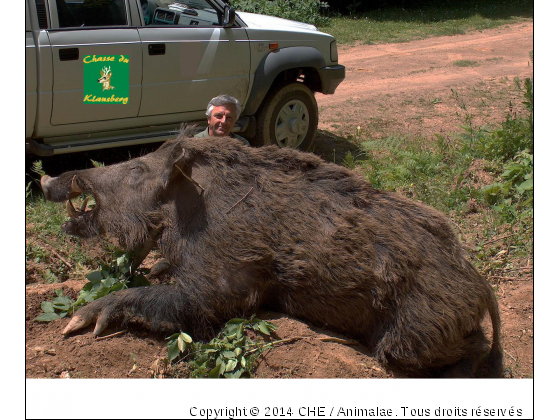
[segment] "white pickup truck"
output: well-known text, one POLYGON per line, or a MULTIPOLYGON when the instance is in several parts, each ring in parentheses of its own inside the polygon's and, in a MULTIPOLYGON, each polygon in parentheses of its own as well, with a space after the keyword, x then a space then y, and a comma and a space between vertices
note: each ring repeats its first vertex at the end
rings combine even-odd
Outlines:
POLYGON ((26 150, 39 156, 161 141, 173 136, 181 123, 203 121, 208 101, 219 94, 228 94, 237 98, 244 108, 236 130, 254 145, 271 144, 308 150, 317 131, 318 111, 314 93, 332 94, 345 77, 345 67, 339 64, 335 39, 311 25, 268 16, 238 12, 220 0, 26 0, 26 150))

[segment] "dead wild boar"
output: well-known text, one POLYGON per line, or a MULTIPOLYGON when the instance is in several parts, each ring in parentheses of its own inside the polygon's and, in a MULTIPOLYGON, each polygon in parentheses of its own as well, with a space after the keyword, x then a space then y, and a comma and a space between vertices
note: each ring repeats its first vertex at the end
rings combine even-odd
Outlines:
POLYGON ((136 266, 155 245, 165 258, 163 266, 176 282, 116 292, 91 303, 76 312, 64 331, 66 335, 95 322, 94 335, 100 334, 110 322, 125 323, 134 316, 153 330, 181 330, 206 340, 218 326, 231 318, 250 315, 262 307, 271 308, 361 340, 386 367, 410 376, 502 376, 499 311, 491 286, 466 259, 459 242, 444 215, 431 208, 391 192, 377 190, 356 173, 304 152, 274 147, 253 148, 219 138, 194 139, 184 130, 177 140, 167 142, 154 153, 112 166, 67 172, 57 178, 43 177, 41 183, 46 199, 66 203, 70 219, 61 226, 66 233, 82 237, 112 235, 127 251, 136 251, 136 266), (96 205, 91 211, 77 210, 70 200, 83 193, 94 195, 96 205), (483 334, 481 322, 488 311, 494 332, 491 346, 483 334))

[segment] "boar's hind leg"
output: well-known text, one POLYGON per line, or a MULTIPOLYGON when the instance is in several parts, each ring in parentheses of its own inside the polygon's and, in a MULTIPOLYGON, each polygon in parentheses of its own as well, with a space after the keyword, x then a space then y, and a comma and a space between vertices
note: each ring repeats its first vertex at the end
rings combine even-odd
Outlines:
POLYGON ((451 365, 441 368, 437 376, 445 378, 471 378, 476 377, 479 366, 483 361, 488 350, 488 341, 481 330, 476 330, 464 338, 464 355, 462 359, 451 365))
POLYGON ((93 334, 97 337, 110 323, 117 322, 124 324, 133 317, 138 319, 154 330, 177 330, 181 328, 196 336, 205 332, 210 326, 210 321, 203 311, 176 286, 168 285, 156 285, 148 287, 133 288, 113 293, 90 303, 76 312, 62 333, 67 335, 96 322, 93 334))

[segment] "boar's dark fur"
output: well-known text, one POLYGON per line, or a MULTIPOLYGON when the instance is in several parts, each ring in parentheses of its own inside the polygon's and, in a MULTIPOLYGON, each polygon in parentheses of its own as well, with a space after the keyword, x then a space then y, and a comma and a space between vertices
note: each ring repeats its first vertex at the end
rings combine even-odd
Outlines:
POLYGON ((375 190, 358 174, 307 153, 274 147, 250 148, 230 139, 195 139, 185 130, 176 141, 169 141, 151 154, 112 166, 65 173, 57 178, 44 177, 42 183, 46 198, 56 201, 71 199, 70 186, 74 182, 80 191, 95 195, 96 209, 77 215, 62 226, 67 233, 85 237, 106 234, 117 238, 128 251, 156 243, 176 284, 124 290, 90 303, 76 314, 65 331, 67 334, 97 320, 96 335, 110 322, 125 322, 132 317, 141 318, 150 329, 181 330, 204 339, 229 318, 249 315, 266 306, 359 339, 371 349, 375 357, 391 369, 413 376, 500 376, 502 367, 499 314, 495 297, 487 281, 469 264, 449 223, 440 212, 394 193, 375 190), (480 327, 487 311, 490 315, 494 332, 491 348, 480 327))

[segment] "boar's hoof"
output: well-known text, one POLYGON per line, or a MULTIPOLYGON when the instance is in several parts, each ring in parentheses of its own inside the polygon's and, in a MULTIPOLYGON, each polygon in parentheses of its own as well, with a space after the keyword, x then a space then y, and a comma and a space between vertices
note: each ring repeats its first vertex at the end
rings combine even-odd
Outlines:
POLYGON ((63 331, 63 334, 66 336, 89 325, 95 321, 96 323, 93 333, 95 337, 99 336, 107 326, 113 308, 109 305, 107 305, 107 296, 91 303, 77 311, 63 331))
POLYGON ((85 319, 78 315, 74 315, 66 327, 63 331, 63 335, 68 335, 73 332, 77 330, 85 327, 91 323, 93 319, 85 319))

